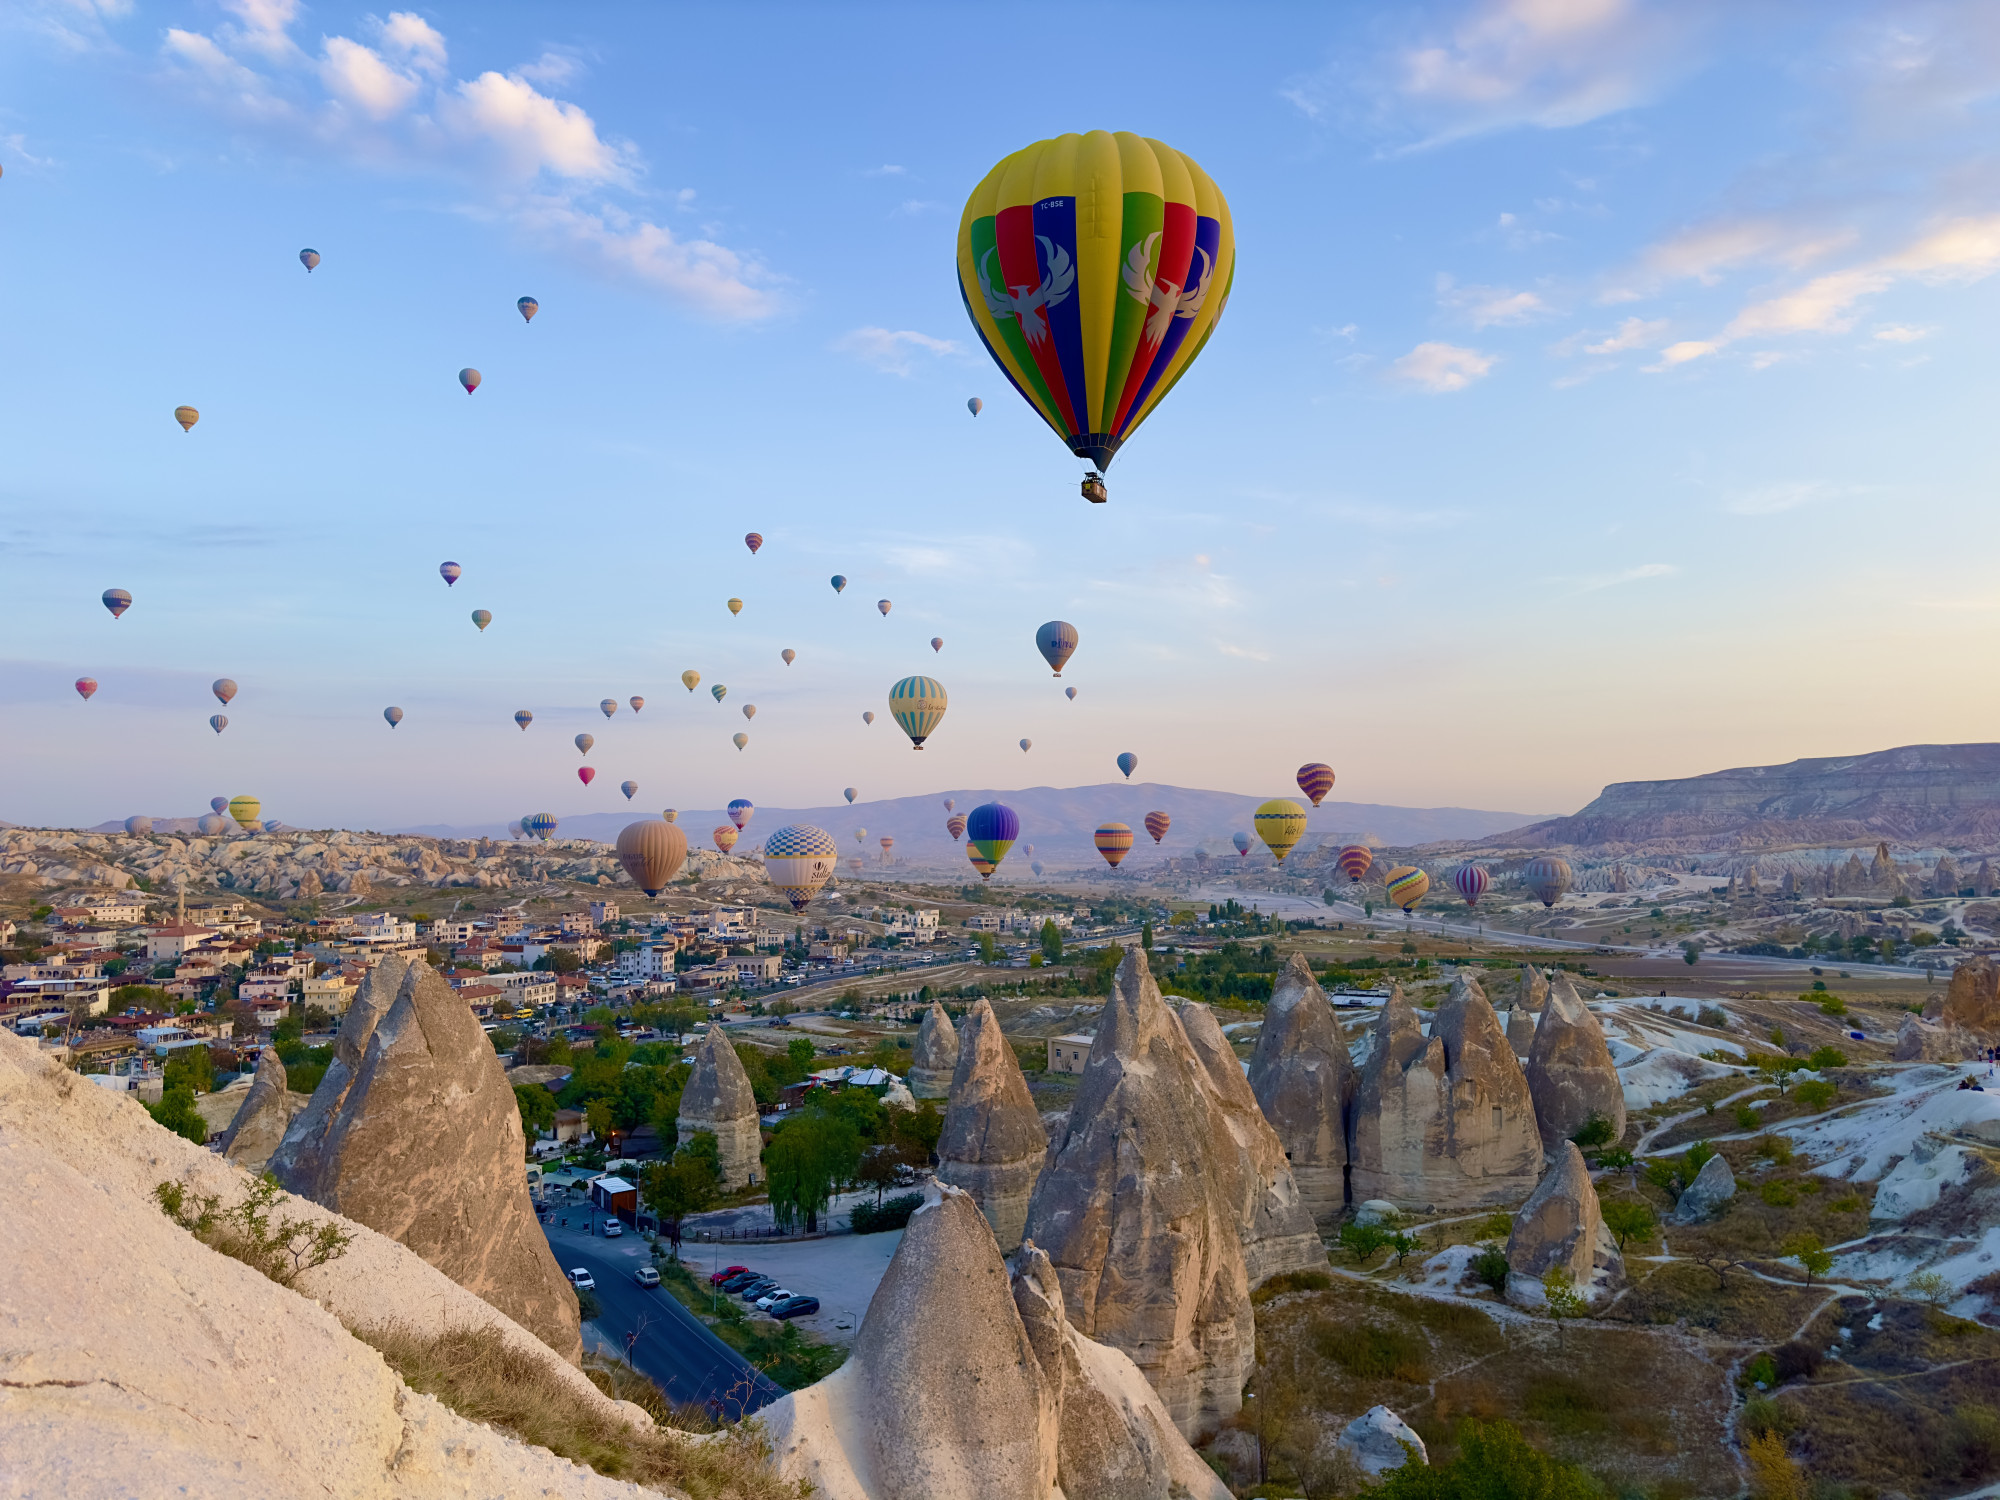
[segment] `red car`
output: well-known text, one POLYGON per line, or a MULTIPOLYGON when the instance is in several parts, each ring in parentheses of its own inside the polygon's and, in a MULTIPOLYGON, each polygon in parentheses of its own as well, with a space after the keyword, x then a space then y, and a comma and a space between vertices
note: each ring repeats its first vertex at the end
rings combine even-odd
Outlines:
POLYGON ((722 1282, 749 1269, 748 1267, 740 1265, 734 1265, 723 1269, 713 1274, 710 1279, 712 1285, 718 1285, 722 1282))

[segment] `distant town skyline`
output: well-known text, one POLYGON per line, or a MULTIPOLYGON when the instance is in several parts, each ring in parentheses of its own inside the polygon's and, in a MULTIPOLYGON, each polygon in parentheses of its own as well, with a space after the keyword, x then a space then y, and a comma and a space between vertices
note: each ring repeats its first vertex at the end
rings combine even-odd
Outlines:
POLYGON ((59 825, 191 810, 243 790, 294 826, 467 824, 542 807, 594 812, 919 795, 935 785, 1091 785, 1129 749, 1144 781, 1285 796, 1302 761, 1334 764, 1337 800, 1573 813, 1608 783, 1999 736, 1979 668, 1997 646, 1993 329, 2000 320, 2000 15, 1977 3, 1761 8, 1569 0, 1304 8, 1028 8, 1009 29, 1063 40, 1016 58, 980 12, 436 6, 419 13, 281 0, 29 0, 0 17, 0 269, 10 290, 0 388, 9 641, 0 656, 1 820, 59 825), (952 239, 966 195, 997 159, 1037 138, 1092 127, 1154 134, 1200 162, 1230 198, 1240 261, 1227 314, 1195 368, 1110 468, 1107 506, 1078 497, 1080 470, 979 349, 953 280, 952 239), (887 714, 889 684, 917 672, 944 682, 952 704, 919 758, 887 714), (1035 627, 1060 617, 1082 638, 1058 682, 1033 649, 1035 627), (240 685, 217 736, 213 679, 240 685))

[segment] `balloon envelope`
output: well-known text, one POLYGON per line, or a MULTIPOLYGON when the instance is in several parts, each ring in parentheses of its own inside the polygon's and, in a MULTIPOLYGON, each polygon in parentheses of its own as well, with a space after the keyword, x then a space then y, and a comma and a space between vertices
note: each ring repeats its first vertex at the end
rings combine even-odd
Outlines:
POLYGON ((594 779, 597 773, 594 768, 586 765, 578 769, 577 776, 581 783, 587 787, 594 779))
POLYGON ((1232 843, 1240 856, 1246 856, 1252 843, 1251 835, 1245 832, 1239 831, 1232 835, 1232 843))
POLYGON ((404 711, 399 707, 391 706, 384 709, 383 716, 392 728, 398 725, 404 717, 404 711))
POLYGON ((649 898, 657 896, 681 869, 687 854, 686 834, 666 821, 642 820, 624 827, 616 841, 616 851, 621 864, 633 881, 649 898))
POLYGON ((227 805, 228 815, 239 824, 246 824, 259 818, 261 807, 260 800, 254 796, 242 794, 231 798, 227 805))
POLYGON ((629 779, 621 783, 621 791, 627 800, 631 800, 638 789, 638 782, 629 779))
POLYGON ((98 689, 99 683, 93 678, 84 675, 75 680, 74 687, 78 694, 87 702, 98 689))
POLYGON ((829 582, 837 594, 845 590, 848 580, 844 575, 833 575, 829 582))
POLYGON ((754 719, 757 712, 757 707, 753 704, 745 704, 742 709, 743 716, 748 720, 754 719))
POLYGON ((514 720, 524 732, 533 721, 534 716, 530 710, 523 709, 516 712, 513 716, 514 720))
POLYGON ((947 708, 947 695, 942 685, 934 679, 924 676, 911 676, 894 683, 889 694, 889 706, 896 721, 912 741, 913 748, 921 750, 925 740, 935 729, 947 708))
POLYGON ((1095 829, 1093 839, 1096 849, 1111 867, 1116 868, 1133 846, 1134 836, 1130 827, 1122 823, 1108 822, 1095 829))
POLYGON ((981 874, 982 879, 989 878, 997 867, 994 863, 985 859, 975 847, 968 846, 968 856, 975 869, 981 874))
POLYGON ((307 247, 299 252, 299 259, 310 274, 320 262, 321 258, 317 251, 307 247))
POLYGON ((1459 867, 1454 873, 1452 879, 1453 887, 1464 900, 1469 908, 1475 908, 1491 882, 1488 871, 1482 866, 1470 862, 1459 867))
POLYGON ((739 732, 732 736, 732 742, 741 752, 747 745, 749 738, 747 733, 739 732))
POLYGON ((1171 817, 1163 811, 1148 812, 1144 819, 1144 827, 1157 845, 1161 842, 1171 826, 1171 817))
POLYGON ((885 617, 891 612, 892 602, 887 599, 880 599, 877 604, 878 611, 885 617))
POLYGON ((791 648, 786 648, 781 651, 780 655, 787 666, 791 665, 795 660, 797 655, 796 651, 791 648))
POLYGON ((726 812, 730 820, 739 830, 745 827, 754 815, 754 804, 747 798, 736 798, 727 805, 726 812))
POLYGON ((580 754, 587 754, 594 745, 594 737, 587 733, 580 733, 574 737, 574 743, 580 754))
POLYGON ((1042 862, 1038 860, 1031 862, 1030 868, 1032 873, 1038 877, 1042 875, 1044 871, 1044 866, 1042 862))
POLYGON ((857 788, 851 786, 843 789, 843 795, 847 803, 851 805, 855 801, 857 794, 857 788))
POLYGON ((930 644, 932 645, 934 652, 940 652, 944 643, 942 637, 932 637, 930 644))
POLYGON ((870 711, 864 710, 863 714, 864 724, 871 726, 874 721, 874 714, 870 711))
POLYGON ((230 821, 218 814, 209 814, 197 820, 197 830, 204 835, 211 837, 219 835, 226 831, 230 821))
POLYGON ((447 561, 441 564, 438 571, 448 586, 454 585, 458 578, 462 576, 462 567, 454 561, 447 561))
POLYGON ((1073 685, 1065 688, 1065 697, 1073 702, 1077 695, 1077 688, 1073 685))
POLYGON ((1132 772, 1136 767, 1138 763, 1136 755, 1130 752, 1121 752, 1116 759, 1116 765, 1126 779, 1130 778, 1132 772))
POLYGON ((1288 799, 1272 799, 1259 806, 1254 815, 1253 825, 1258 836, 1272 852, 1276 861, 1280 864, 1306 831, 1307 815, 1306 810, 1288 799))
POLYGON ((968 822, 964 816, 954 814, 946 819, 946 830, 955 844, 964 833, 968 822))
POLYGON ((1384 881, 1390 899, 1401 909, 1409 912, 1424 898, 1429 888, 1429 877, 1423 870, 1407 866, 1400 866, 1391 870, 1384 881))
POLYGON ((829 833, 813 825, 795 824, 780 828, 769 837, 764 848, 766 879, 787 898, 795 911, 803 911, 834 872, 838 862, 837 844, 829 833))
POLYGON ((525 322, 531 322, 533 317, 539 309, 538 301, 531 296, 523 296, 517 300, 517 309, 523 317, 525 322))
POLYGON ((967 400, 967 407, 971 414, 977 417, 983 409, 983 401, 976 396, 967 400))
POLYGON ((491 612, 483 609, 479 609, 472 612, 471 617, 472 621, 482 633, 491 621, 492 617, 491 612))
POLYGON ((176 408, 174 412, 175 419, 183 428, 184 432, 189 431, 199 419, 199 412, 191 406, 184 405, 176 408))
POLYGON ((738 840, 739 832, 734 826, 722 825, 712 830, 712 837, 719 851, 726 853, 732 849, 738 840))
POLYGON ((230 800, 226 797, 216 797, 211 799, 210 806, 215 813, 222 814, 227 810, 230 800))
POLYGON ((232 679, 221 678, 212 683, 211 691, 217 699, 226 706, 238 693, 238 686, 232 679))
POLYGON ((972 849, 996 869, 1020 834, 1020 821, 1015 811, 1004 804, 993 802, 976 806, 968 816, 967 825, 968 841, 972 849))
POLYGON ((701 680, 701 674, 693 669, 688 669, 681 674, 680 679, 688 691, 692 692, 701 680))
POLYGON ((943 806, 948 813, 954 811, 955 807, 955 799, 951 798, 946 798, 943 802, 943 806))
POLYGON ((124 824, 125 832, 130 835, 139 836, 149 836, 153 831, 153 821, 147 816, 134 816, 127 819, 124 824))
POLYGON ((1079 638, 1076 628, 1066 621, 1055 620, 1044 623, 1036 632, 1035 641, 1038 650, 1052 668, 1055 676, 1060 676, 1063 667, 1077 649, 1079 638))
POLYGON ((608 719, 614 716, 619 706, 617 700, 610 698, 601 701, 599 707, 604 716, 608 719))
POLYGON ((1335 774, 1330 766, 1323 763, 1310 763, 1297 770, 1296 782, 1315 808, 1319 805, 1335 783, 1335 774))
POLYGON ((208 722, 213 731, 219 735, 227 726, 229 722, 226 716, 218 714, 211 716, 208 722))
POLYGON ((718 683, 711 686, 712 697, 719 703, 726 697, 727 691, 726 685, 718 683))
POLYGON ((727 606, 732 616, 739 615, 743 606, 743 601, 739 598, 733 597, 726 601, 727 606))
POLYGON ((111 588, 104 591, 101 601, 115 619, 121 616, 132 604, 132 594, 121 588, 111 588))
POLYGON ((962 299, 985 347, 1016 389, 1075 454, 1103 469, 1199 354, 1221 316, 1233 279, 1235 249, 1229 209, 1219 189, 1195 162, 1163 143, 1126 132, 1090 131, 1037 142, 1001 160, 974 189, 962 214, 955 253, 962 299))
POLYGON ((662 816, 667 823, 677 823, 678 810, 674 808, 668 808, 663 811, 662 816))
POLYGON ((882 849, 886 852, 893 848, 896 840, 891 836, 882 836, 878 841, 882 849))
POLYGON ((864 841, 868 831, 864 828, 858 828, 854 830, 854 836, 857 843, 864 841))
POLYGON ((558 819, 550 813, 543 812, 534 814, 522 819, 522 827, 530 836, 545 842, 552 837, 558 826, 558 819))
POLYGON ((1522 874, 1531 892, 1547 907, 1552 907, 1570 887, 1573 878, 1571 868, 1565 860, 1557 857, 1540 857, 1531 860, 1524 866, 1522 874))
POLYGON ((628 699, 629 706, 636 715, 644 706, 646 700, 641 696, 634 695, 628 699))
POLYGON ((763 544, 763 537, 754 531, 746 534, 744 539, 746 547, 754 556, 763 544))
POLYGON ((459 371, 458 380, 469 395, 481 384, 482 377, 478 369, 467 367, 459 371))
POLYGON ((1019 747, 1023 753, 1029 752, 1032 747, 1032 740, 1024 737, 1019 742, 1019 747))

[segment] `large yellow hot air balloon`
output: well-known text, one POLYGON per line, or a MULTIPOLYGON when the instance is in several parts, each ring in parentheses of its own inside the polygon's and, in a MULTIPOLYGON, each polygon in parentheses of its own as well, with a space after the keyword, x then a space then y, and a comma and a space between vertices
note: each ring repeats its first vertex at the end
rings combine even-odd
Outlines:
POLYGON ((1219 189, 1195 162, 1156 139, 1099 130, 1037 142, 1000 161, 973 191, 962 214, 956 262, 962 297, 984 345, 1018 391, 1074 453, 1094 466, 1083 493, 1095 502, 1106 498, 1100 472, 1196 358, 1221 316, 1233 279, 1235 251, 1230 211, 1219 189))
POLYGON ((230 817, 240 825, 246 825, 259 819, 261 808, 260 801, 257 797, 245 794, 232 797, 227 804, 227 810, 230 817))
POLYGON ((1306 831, 1307 812, 1295 802, 1281 798, 1270 800, 1259 806, 1254 815, 1254 828, 1259 837, 1272 852, 1276 861, 1281 864, 1306 831))
POLYGON ((1397 906, 1407 912, 1413 909, 1427 894, 1430 882, 1427 874, 1419 868, 1403 866, 1391 870, 1385 880, 1387 895, 1397 906))

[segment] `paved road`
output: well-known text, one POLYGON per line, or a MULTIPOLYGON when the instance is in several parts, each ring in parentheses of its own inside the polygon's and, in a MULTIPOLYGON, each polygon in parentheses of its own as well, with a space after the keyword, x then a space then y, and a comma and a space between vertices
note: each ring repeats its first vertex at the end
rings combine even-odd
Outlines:
POLYGON ((634 1269, 651 1262, 644 1238, 633 1233, 612 1241, 588 1234, 589 1213, 581 1208, 567 1211, 569 1226, 544 1225, 553 1252, 564 1271, 579 1266, 589 1270, 597 1282, 596 1294, 604 1310, 593 1326, 611 1343, 622 1348, 635 1329, 639 1336, 630 1346, 631 1363, 677 1402, 704 1405, 713 1400, 720 1403, 722 1415, 732 1420, 779 1399, 786 1392, 751 1366, 664 1288, 644 1289, 632 1280, 634 1269))

